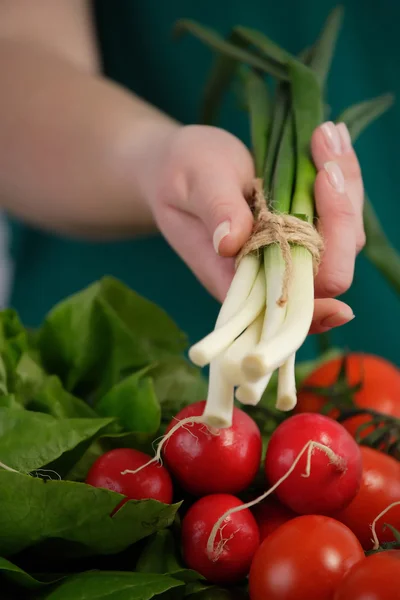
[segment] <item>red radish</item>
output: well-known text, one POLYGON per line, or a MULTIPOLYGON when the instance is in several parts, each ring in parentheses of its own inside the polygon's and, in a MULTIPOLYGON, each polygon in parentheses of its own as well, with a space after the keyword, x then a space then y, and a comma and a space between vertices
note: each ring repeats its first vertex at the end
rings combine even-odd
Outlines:
POLYGON ((275 497, 268 497, 262 502, 256 505, 252 510, 260 531, 260 540, 262 541, 279 527, 288 521, 298 516, 292 511, 282 504, 275 497))
POLYGON ((255 520, 251 512, 247 508, 228 517, 223 524, 216 538, 216 553, 210 558, 207 552, 207 543, 211 530, 216 522, 227 510, 244 505, 239 499, 229 494, 216 494, 203 497, 192 505, 182 522, 182 543, 184 560, 189 567, 197 571, 212 583, 225 584, 238 582, 248 574, 253 557, 259 545, 259 531, 255 520))
MULTIPOLYGON (((186 424, 176 430, 163 447, 165 463, 170 472, 184 488, 191 493, 198 496, 215 493, 237 493, 245 489, 249 485, 256 475, 260 465, 262 444, 260 432, 255 422, 245 413, 238 408, 234 408, 232 426, 227 428, 212 430, 205 425, 197 422, 186 424)), ((167 434, 181 420, 202 415, 205 407, 205 400, 185 407, 170 424, 167 430, 167 434)))
POLYGON ((120 448, 107 452, 97 459, 91 468, 86 479, 86 483, 95 487, 104 488, 117 492, 128 498, 117 507, 119 508, 129 499, 154 499, 169 505, 172 501, 173 495, 172 481, 168 472, 162 465, 152 464, 134 475, 130 474, 122 475, 121 471, 128 469, 134 470, 147 463, 151 458, 146 454, 136 450, 125 448, 120 448))
POLYGON ((313 449, 309 477, 304 477, 309 457, 303 456, 291 474, 276 488, 276 494, 282 503, 298 514, 320 514, 329 515, 347 506, 355 496, 360 488, 362 472, 362 460, 360 448, 350 434, 338 422, 319 414, 304 413, 291 417, 282 423, 272 434, 267 450, 265 462, 265 470, 268 479, 272 486, 285 476, 303 447, 311 440, 328 448, 337 456, 334 461, 317 447, 313 449))

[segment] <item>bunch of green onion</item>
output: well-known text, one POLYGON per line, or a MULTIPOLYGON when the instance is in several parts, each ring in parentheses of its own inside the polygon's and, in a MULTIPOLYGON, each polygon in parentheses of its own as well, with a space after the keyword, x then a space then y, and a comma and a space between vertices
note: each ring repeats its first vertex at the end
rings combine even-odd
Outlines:
MULTIPOLYGON (((258 182, 270 212, 276 215, 292 215, 300 226, 305 223, 315 226, 314 185, 316 174, 310 151, 312 133, 328 117, 329 109, 325 99, 326 83, 342 19, 342 8, 338 7, 329 16, 317 41, 297 57, 282 49, 261 32, 241 26, 236 26, 226 40, 215 32, 191 21, 179 21, 176 33, 190 32, 210 47, 217 55, 205 92, 202 122, 213 124, 225 93, 234 83, 249 117, 252 150, 258 182)), ((274 372, 278 370, 277 408, 284 411, 292 410, 296 404, 295 355, 307 336, 312 320, 314 305, 314 268, 312 252, 301 244, 290 243, 290 277, 287 297, 282 298, 287 266, 280 243, 271 243, 257 251, 246 255, 239 261, 233 281, 219 314, 214 331, 190 348, 189 357, 199 367, 210 365, 209 388, 203 422, 214 427, 230 427, 235 396, 241 404, 254 405, 259 403, 274 372)), ((392 96, 386 95, 353 106, 340 115, 336 122, 345 122, 354 140, 363 129, 392 105, 392 96)), ((366 211, 372 210, 366 198, 366 211)))

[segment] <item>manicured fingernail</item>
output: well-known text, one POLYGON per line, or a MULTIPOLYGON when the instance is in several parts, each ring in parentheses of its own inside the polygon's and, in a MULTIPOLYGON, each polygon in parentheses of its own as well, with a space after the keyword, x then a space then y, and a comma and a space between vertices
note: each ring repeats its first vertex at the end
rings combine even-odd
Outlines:
POLYGON ((345 123, 339 123, 336 127, 336 128, 339 133, 340 140, 341 144, 342 152, 347 152, 351 149, 352 145, 351 138, 349 131, 345 123))
POLYGON ((340 193, 345 193, 345 181, 343 173, 341 169, 337 163, 331 161, 324 164, 324 168, 328 175, 329 182, 336 191, 340 193))
POLYGON ((342 151, 340 136, 336 126, 333 122, 325 122, 321 127, 323 133, 325 137, 326 143, 328 146, 335 154, 340 155, 342 151))
POLYGON ((228 235, 229 235, 231 229, 230 222, 231 221, 225 221, 221 223, 220 223, 215 230, 213 236, 213 245, 216 253, 218 254, 219 252, 219 247, 222 240, 224 238, 228 235))
POLYGON ((331 328, 343 325, 349 322, 355 318, 355 314, 348 312, 339 312, 325 318, 320 324, 323 327, 331 328))

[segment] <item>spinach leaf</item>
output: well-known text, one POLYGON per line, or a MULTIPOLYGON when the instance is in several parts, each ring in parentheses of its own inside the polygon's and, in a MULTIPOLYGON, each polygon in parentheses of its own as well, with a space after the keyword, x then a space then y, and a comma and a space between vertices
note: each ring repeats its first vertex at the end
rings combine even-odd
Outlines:
POLYGON ((45 413, 59 419, 68 418, 96 418, 98 415, 88 404, 65 390, 60 380, 57 376, 48 376, 38 391, 34 395, 33 399, 25 406, 28 410, 45 413))
POLYGON ((92 571, 70 577, 55 590, 46 596, 46 600, 89 600, 93 599, 100 600, 150 600, 154 598, 177 598, 182 597, 176 588, 183 587, 183 583, 166 576, 127 572, 92 571), (172 590, 172 594, 164 595, 172 590))
POLYGON ((106 395, 102 397, 96 405, 96 409, 99 414, 106 417, 118 417, 120 424, 125 432, 132 432, 141 444, 155 435, 159 428, 161 420, 161 408, 155 393, 153 382, 151 378, 142 376, 150 370, 146 368, 127 377, 112 387, 106 395))
POLYGON ((57 467, 64 471, 70 469, 93 441, 113 423, 113 419, 65 419, 59 420, 45 414, 0 407, 0 460, 8 466, 22 472, 28 472, 48 466, 59 472, 54 464, 59 460, 57 467), (71 450, 76 450, 73 456, 67 456, 71 450))
POLYGON ((66 387, 70 391, 76 390, 77 386, 85 390, 86 397, 101 396, 120 380, 123 375, 145 366, 167 355, 180 353, 186 348, 187 342, 186 337, 163 310, 134 292, 120 282, 110 277, 106 277, 83 291, 68 298, 56 306, 47 317, 38 335, 38 344, 42 359, 48 371, 59 376, 66 387))
POLYGON ((11 562, 0 556, 0 574, 13 583, 25 588, 32 589, 36 589, 44 587, 60 579, 60 577, 54 576, 52 580, 48 581, 42 581, 32 576, 11 562))
POLYGON ((66 481, 47 481, 26 475, 0 470, 0 488, 3 492, 0 496, 0 554, 9 557, 27 548, 48 540, 58 541, 52 551, 72 556, 111 554, 121 552, 137 541, 171 525, 180 504, 166 505, 153 500, 127 501, 112 517, 110 516, 125 498, 119 494, 105 489, 95 488, 85 484, 66 481))
POLYGON ((200 574, 193 570, 184 568, 178 559, 176 546, 174 536, 170 530, 166 529, 156 533, 150 538, 141 555, 136 565, 136 571, 142 573, 152 573, 167 574, 186 583, 205 579, 200 574))

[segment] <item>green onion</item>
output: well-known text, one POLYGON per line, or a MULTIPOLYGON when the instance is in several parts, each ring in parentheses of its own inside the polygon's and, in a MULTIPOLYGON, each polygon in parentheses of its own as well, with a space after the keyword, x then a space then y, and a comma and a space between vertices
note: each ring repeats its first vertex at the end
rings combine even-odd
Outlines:
MULTIPOLYGON (((252 250, 240 260, 236 274, 213 331, 189 350, 189 357, 198 366, 210 365, 209 393, 203 418, 206 424, 217 427, 225 427, 231 424, 235 386, 237 399, 244 404, 256 405, 260 400, 274 372, 279 371, 276 407, 280 410, 290 410, 296 405, 295 357, 309 330, 314 310, 314 262, 318 257, 321 241, 314 227, 315 212, 314 189, 316 171, 311 154, 311 138, 314 131, 322 122, 329 106, 325 96, 326 84, 344 11, 339 6, 329 15, 317 40, 296 58, 267 37, 264 32, 240 26, 235 26, 227 39, 222 38, 219 34, 192 21, 180 21, 177 33, 189 32, 218 54, 205 90, 203 113, 210 122, 217 113, 224 94, 233 85, 238 86, 249 118, 251 145, 258 181, 255 185, 254 208, 257 225, 254 235, 243 250, 252 250), (272 107, 268 89, 275 89, 272 107)), ((341 117, 348 125, 354 139, 368 123, 386 111, 393 100, 389 95, 348 108, 341 117)), ((370 223, 371 240, 366 249, 377 265, 385 260, 376 251, 383 235, 367 201, 366 206, 366 225, 370 223)), ((386 258, 392 249, 385 246, 386 258)), ((387 268, 387 278, 394 276, 387 268)))

